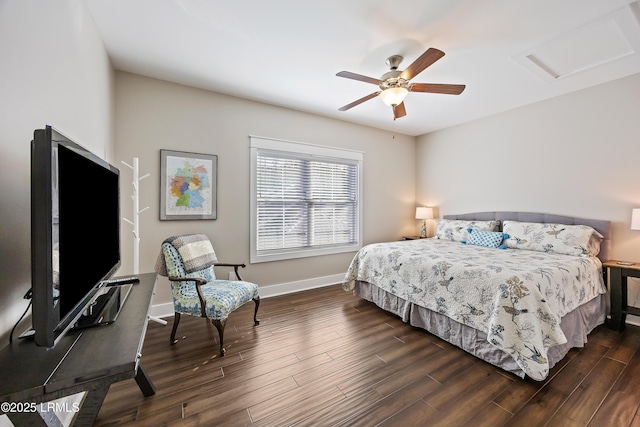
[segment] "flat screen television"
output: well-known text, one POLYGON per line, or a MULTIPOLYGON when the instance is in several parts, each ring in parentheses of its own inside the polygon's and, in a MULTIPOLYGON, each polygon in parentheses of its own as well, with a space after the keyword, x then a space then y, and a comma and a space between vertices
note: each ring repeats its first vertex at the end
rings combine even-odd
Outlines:
POLYGON ((66 332, 72 328, 81 317, 90 303, 95 303, 105 280, 115 273, 121 264, 119 170, 50 126, 35 130, 31 148, 31 227, 32 263, 32 320, 34 340, 38 346, 53 347, 66 332))

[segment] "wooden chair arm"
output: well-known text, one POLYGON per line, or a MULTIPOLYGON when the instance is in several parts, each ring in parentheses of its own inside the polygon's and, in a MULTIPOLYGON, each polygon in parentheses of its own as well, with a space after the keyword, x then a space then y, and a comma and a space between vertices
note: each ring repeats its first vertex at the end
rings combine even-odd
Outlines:
POLYGON ((197 277, 174 277, 170 276, 167 278, 171 281, 182 282, 193 281, 194 283, 195 281, 198 286, 206 284, 207 282, 205 279, 197 277))
POLYGON ((204 297, 200 288, 200 287, 208 282, 205 279, 196 277, 191 278, 189 277, 168 277, 169 281, 184 282, 194 282, 196 286, 196 290, 201 306, 201 316, 207 318, 206 311, 206 301, 204 297))
POLYGON ((231 267, 236 267, 245 268, 246 266, 246 264, 242 263, 215 263, 214 266, 231 267))
POLYGON ((214 266, 227 267, 233 267, 234 269, 235 274, 238 279, 239 280, 243 280, 240 275, 238 271, 238 268, 245 268, 247 264, 241 263, 242 264, 230 263, 215 263, 214 266))

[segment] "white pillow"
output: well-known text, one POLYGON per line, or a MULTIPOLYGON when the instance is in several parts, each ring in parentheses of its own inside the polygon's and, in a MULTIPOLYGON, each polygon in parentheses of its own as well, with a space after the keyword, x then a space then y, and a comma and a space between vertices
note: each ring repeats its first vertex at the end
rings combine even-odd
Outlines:
POLYGON ((467 229, 473 229, 487 231, 498 231, 500 221, 496 220, 486 221, 457 220, 441 219, 438 223, 435 235, 437 239, 456 241, 467 241, 469 237, 467 229))
POLYGON ((508 248, 530 250, 586 257, 598 255, 600 248, 600 243, 604 238, 601 234, 591 227, 584 225, 572 225, 548 223, 532 223, 513 221, 503 221, 503 232, 510 236, 503 241, 508 248))

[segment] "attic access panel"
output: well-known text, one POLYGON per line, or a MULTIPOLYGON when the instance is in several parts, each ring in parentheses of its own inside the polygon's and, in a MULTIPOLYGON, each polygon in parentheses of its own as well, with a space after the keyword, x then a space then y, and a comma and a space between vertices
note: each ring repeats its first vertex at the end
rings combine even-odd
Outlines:
POLYGON ((640 54, 640 24, 636 15, 640 13, 634 10, 634 5, 629 5, 616 12, 554 38, 534 48, 514 56, 514 60, 539 77, 548 81, 553 81, 636 55, 640 54))

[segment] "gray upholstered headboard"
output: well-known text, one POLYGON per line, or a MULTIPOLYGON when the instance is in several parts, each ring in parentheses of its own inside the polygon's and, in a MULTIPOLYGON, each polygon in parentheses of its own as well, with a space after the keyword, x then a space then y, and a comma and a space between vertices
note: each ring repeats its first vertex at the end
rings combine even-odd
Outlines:
POLYGON ((451 215, 444 215, 443 218, 448 219, 475 220, 483 221, 486 220, 498 220, 502 221, 507 220, 526 222, 547 223, 555 223, 571 225, 586 225, 592 227, 604 236, 604 240, 601 244, 601 249, 598 257, 604 261, 608 260, 610 255, 611 241, 611 229, 610 221, 579 218, 559 215, 524 212, 495 211, 497 212, 481 212, 451 215))

